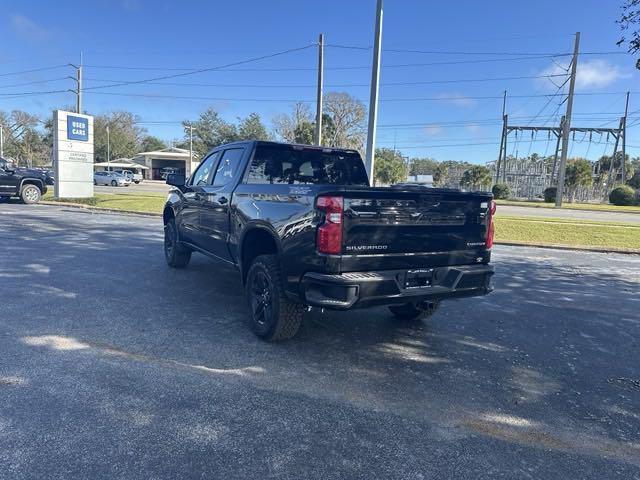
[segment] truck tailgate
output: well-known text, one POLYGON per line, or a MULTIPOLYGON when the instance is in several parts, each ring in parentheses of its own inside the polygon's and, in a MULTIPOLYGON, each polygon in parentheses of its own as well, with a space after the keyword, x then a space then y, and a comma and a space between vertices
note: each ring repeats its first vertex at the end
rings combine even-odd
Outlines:
POLYGON ((353 271, 375 269, 414 268, 489 262, 485 246, 490 203, 492 198, 490 194, 438 190, 416 189, 399 190, 392 188, 372 188, 344 192, 343 239, 341 271, 353 271))

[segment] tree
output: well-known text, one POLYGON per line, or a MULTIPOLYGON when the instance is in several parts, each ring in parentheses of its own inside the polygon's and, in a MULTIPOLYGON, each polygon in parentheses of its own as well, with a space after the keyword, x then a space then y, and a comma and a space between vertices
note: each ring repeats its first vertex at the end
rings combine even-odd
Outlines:
POLYGON ((565 186, 567 190, 567 195, 570 202, 573 202, 576 192, 579 187, 586 187, 593 184, 593 174, 591 162, 583 158, 576 158, 568 161, 567 164, 565 174, 565 186))
POLYGON ((223 120, 217 111, 210 107, 202 113, 195 122, 182 122, 187 143, 190 137, 190 126, 193 126, 193 149, 197 156, 201 158, 210 150, 216 146, 239 140, 238 132, 236 126, 223 120))
POLYGON ((410 164, 409 175, 432 175, 435 177, 437 171, 440 164, 439 162, 431 158, 415 158, 410 160, 410 164))
POLYGON ((405 162, 400 152, 387 148, 379 148, 375 150, 374 177, 375 183, 379 182, 388 185, 400 182, 406 178, 407 174, 407 170, 405 162))
POLYGON ((280 140, 291 143, 312 144, 314 136, 315 124, 309 106, 301 101, 293 105, 292 114, 280 114, 273 118, 272 122, 275 135, 280 140))
POLYGON ((461 186, 469 188, 478 189, 489 186, 492 182, 492 174, 490 169, 484 166, 479 166, 477 165, 472 167, 464 172, 460 181, 461 186))
POLYGON ((140 147, 143 152, 157 151, 166 148, 166 144, 162 140, 157 137, 149 135, 146 135, 142 140, 140 147))
MULTIPOLYGON (((640 30, 637 25, 640 25, 640 0, 625 0, 622 7, 622 13, 620 17, 617 21, 622 31, 621 37, 617 43, 619 45, 624 44, 628 44, 628 52, 633 54, 640 52, 640 30)), ((640 69, 640 58, 636 62, 636 68, 640 69)))
POLYGON ((257 113, 251 113, 245 118, 241 120, 238 129, 238 140, 269 140, 270 136, 260 117, 257 113))
POLYGON ((94 116, 94 150, 96 162, 102 162, 119 158, 130 158, 140 151, 141 140, 146 133, 145 129, 140 127, 136 124, 137 118, 133 113, 125 111, 117 111, 106 114, 94 116), (109 131, 107 136, 107 126, 109 131))
POLYGON ((637 158, 632 159, 630 163, 632 168, 634 169, 634 173, 631 178, 627 181, 627 185, 631 186, 631 187, 636 189, 640 189, 640 157, 635 157, 637 158))
POLYGON ((363 150, 366 130, 365 122, 367 113, 367 109, 361 101, 347 93, 343 92, 329 92, 325 97, 323 108, 324 112, 329 118, 327 122, 327 126, 323 128, 323 144, 330 147, 347 148, 359 150, 363 150))
MULTIPOLYGON (((598 160, 600 173, 600 181, 607 181, 608 177, 608 173, 611 168, 611 163, 612 156, 604 155, 598 160)), ((625 182, 633 177, 635 170, 633 163, 630 160, 629 155, 625 155, 625 182)), ((620 151, 616 153, 613 165, 615 176, 621 175, 622 159, 622 152, 620 151)))
POLYGON ((43 130, 41 120, 36 116, 20 110, 15 110, 8 114, 4 112, 0 112, 0 126, 2 124, 4 140, 4 153, 5 157, 13 159, 17 165, 33 166, 50 164, 51 144, 46 142, 46 134, 43 130))

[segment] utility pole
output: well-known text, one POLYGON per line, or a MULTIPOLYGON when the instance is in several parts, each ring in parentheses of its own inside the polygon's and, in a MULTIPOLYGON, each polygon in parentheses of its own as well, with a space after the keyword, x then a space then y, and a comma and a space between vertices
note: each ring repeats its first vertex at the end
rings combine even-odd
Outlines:
POLYGON ((556 194, 556 200, 555 204, 556 208, 561 208, 563 199, 564 187, 570 128, 571 119, 575 84, 578 58, 579 52, 580 32, 576 32, 573 57, 566 112, 562 132, 562 146, 560 164, 556 194))
POLYGON ((77 113, 82 114, 82 106, 83 84, 83 55, 81 51, 80 58, 80 64, 77 70, 77 96, 76 109, 77 113))
POLYGON ((76 76, 74 77, 69 76, 68 78, 70 78, 76 82, 76 90, 69 90, 76 94, 76 113, 82 113, 82 85, 83 77, 82 79, 83 59, 83 55, 81 51, 80 58, 80 65, 68 64, 76 69, 76 76))
POLYGON ((323 102, 323 76, 324 78, 323 69, 324 71, 323 62, 324 36, 321 32, 319 36, 318 45, 318 66, 317 95, 316 119, 315 140, 315 144, 319 146, 322 142, 322 124, 323 102))
POLYGON ((615 159, 617 155, 618 147, 621 135, 622 135, 625 118, 621 117, 619 122, 619 126, 617 134, 615 134, 615 140, 613 152, 610 162, 607 183, 605 191, 605 197, 602 199, 605 204, 608 200, 609 193, 612 185, 614 185, 616 181, 617 173, 614 177, 613 173, 615 166, 615 159))
POLYGON ((0 124, 0 157, 3 157, 4 155, 3 151, 4 147, 3 125, 0 124))
POLYGON ((629 97, 630 93, 631 92, 627 91, 626 96, 625 109, 622 126, 622 164, 621 168, 622 176, 622 183, 624 186, 626 179, 626 168, 625 164, 626 158, 626 128, 628 111, 629 97))
POLYGON ((498 183, 500 178, 500 171, 501 163, 503 156, 503 147, 505 150, 504 161, 502 162, 503 169, 506 168, 506 138, 507 124, 506 105, 507 91, 505 89, 503 99, 503 106, 502 111, 503 125, 499 155, 496 167, 496 178, 495 183, 498 183))
POLYGON ((380 56, 382 36, 383 10, 383 0, 377 0, 375 35, 373 54, 373 58, 369 109, 368 132, 367 138, 366 157, 365 165, 369 179, 370 186, 374 184, 375 142, 377 123, 378 101, 380 69, 380 56))

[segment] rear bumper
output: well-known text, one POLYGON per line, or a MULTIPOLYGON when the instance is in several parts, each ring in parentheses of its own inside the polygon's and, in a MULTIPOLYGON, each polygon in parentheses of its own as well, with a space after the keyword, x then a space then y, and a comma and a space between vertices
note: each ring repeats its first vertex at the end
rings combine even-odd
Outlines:
POLYGON ((490 283, 494 270, 491 265, 473 265, 441 267, 430 269, 432 275, 430 285, 405 288, 404 280, 408 270, 393 270, 370 272, 355 272, 333 275, 310 272, 304 275, 301 283, 302 297, 306 304, 319 307, 341 310, 379 305, 388 305, 423 301, 486 295, 493 290, 490 283))

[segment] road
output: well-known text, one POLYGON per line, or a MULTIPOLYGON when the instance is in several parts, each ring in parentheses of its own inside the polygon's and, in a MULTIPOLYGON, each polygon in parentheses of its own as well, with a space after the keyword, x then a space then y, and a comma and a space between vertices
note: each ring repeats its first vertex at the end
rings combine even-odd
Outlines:
POLYGON ((162 254, 162 229, 157 218, 97 213, 42 205, 28 206, 17 204, 0 204, 0 238, 3 248, 0 263, 0 480, 89 478, 170 479, 182 478, 397 479, 545 478, 640 479, 640 256, 569 252, 530 248, 498 247, 494 251, 496 292, 487 297, 445 302, 437 315, 417 326, 395 322, 385 308, 343 313, 310 312, 298 337, 287 343, 269 344, 254 337, 244 323, 247 312, 236 272, 196 254, 187 270, 168 270, 162 254))
POLYGON ((545 217, 562 218, 570 220, 589 220, 594 221, 617 222, 640 223, 640 214, 634 213, 595 211, 544 208, 498 205, 497 211, 497 215, 524 217, 545 217))

